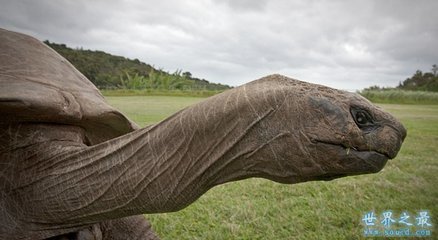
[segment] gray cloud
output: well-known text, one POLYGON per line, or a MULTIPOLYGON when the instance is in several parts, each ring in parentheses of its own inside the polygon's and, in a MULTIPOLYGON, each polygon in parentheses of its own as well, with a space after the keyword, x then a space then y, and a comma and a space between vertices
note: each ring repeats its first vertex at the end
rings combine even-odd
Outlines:
POLYGON ((0 0, 0 27, 30 34, 40 39, 65 43, 70 46, 101 50, 115 54, 138 59, 170 71, 181 69, 192 72, 194 76, 232 85, 239 85, 267 74, 280 73, 300 79, 344 89, 360 89, 371 85, 394 86, 419 69, 429 70, 431 64, 438 63, 438 49, 435 42, 438 37, 438 1, 282 1, 218 0, 184 1, 171 0, 153 1, 128 0, 124 1, 48 1, 12 1, 0 0))

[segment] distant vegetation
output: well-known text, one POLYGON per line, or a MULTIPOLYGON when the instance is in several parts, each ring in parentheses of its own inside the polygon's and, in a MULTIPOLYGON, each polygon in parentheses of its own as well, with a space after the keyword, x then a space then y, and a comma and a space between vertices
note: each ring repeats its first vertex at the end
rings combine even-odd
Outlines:
POLYGON ((407 78, 406 80, 399 84, 398 89, 416 91, 423 91, 438 92, 438 68, 436 64, 435 63, 432 67, 431 72, 427 72, 423 73, 422 71, 418 70, 416 72, 411 78, 407 78))
POLYGON ((416 104, 438 104, 438 68, 435 63, 432 67, 431 72, 426 72, 424 73, 418 69, 412 77, 408 78, 402 82, 395 88, 388 88, 376 86, 369 87, 359 92, 362 95, 371 101, 381 103, 393 103, 416 104))
MULTIPOLYGON (((408 78, 399 84, 395 89, 402 90, 415 91, 438 92, 438 67, 435 63, 432 67, 431 72, 427 72, 423 73, 422 71, 418 70, 416 72, 412 77, 408 78)), ((390 88, 380 87, 376 85, 368 88, 364 89, 365 91, 370 90, 394 90, 394 88, 390 88)))
POLYGON ((224 90, 176 90, 154 89, 144 89, 140 90, 130 89, 100 89, 101 93, 105 96, 115 96, 113 97, 122 96, 167 96, 190 97, 209 97, 222 92, 224 90))
POLYGON ((409 91, 397 89, 388 89, 384 90, 364 90, 359 93, 369 100, 376 103, 388 103, 409 104, 438 104, 438 92, 414 91, 409 91))
POLYGON ((221 91, 231 88, 226 85, 211 83, 204 79, 200 79, 193 77, 191 73, 178 70, 173 73, 169 73, 142 62, 137 59, 132 60, 124 57, 111 55, 102 51, 95 51, 79 49, 72 49, 63 44, 52 43, 48 41, 43 42, 52 48, 69 61, 92 82, 100 89, 113 89, 109 92, 115 93, 115 89, 144 90, 139 92, 155 92, 174 91, 178 92, 197 91, 212 91, 214 92, 221 91))

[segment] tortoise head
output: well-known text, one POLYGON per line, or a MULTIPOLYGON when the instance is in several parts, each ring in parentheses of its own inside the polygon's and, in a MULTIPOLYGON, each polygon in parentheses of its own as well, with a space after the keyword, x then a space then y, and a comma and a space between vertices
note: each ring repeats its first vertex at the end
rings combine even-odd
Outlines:
MULTIPOLYGON (((268 124, 265 124, 264 131, 289 135, 276 142, 270 141, 271 148, 275 152, 276 164, 268 170, 258 169, 268 174, 262 176, 278 182, 291 183, 314 180, 328 180, 345 176, 379 172, 385 165, 388 159, 395 158, 406 135, 406 131, 402 124, 391 115, 358 94, 300 81, 278 75, 274 75, 262 80, 266 83, 260 85, 266 88, 276 82, 281 90, 276 92, 276 110, 268 124)), ((267 169, 268 164, 263 165, 267 169)))
POLYGON ((302 112, 304 121, 299 121, 299 125, 305 135, 304 142, 308 158, 303 158, 303 161, 310 161, 303 165, 313 164, 312 172, 305 173, 305 178, 311 178, 311 180, 330 180, 344 176, 379 172, 384 167, 388 159, 395 158, 407 133, 402 124, 391 115, 358 94, 337 90, 321 86, 302 83, 307 86, 311 86, 308 92, 301 97, 301 104, 306 110, 302 112))

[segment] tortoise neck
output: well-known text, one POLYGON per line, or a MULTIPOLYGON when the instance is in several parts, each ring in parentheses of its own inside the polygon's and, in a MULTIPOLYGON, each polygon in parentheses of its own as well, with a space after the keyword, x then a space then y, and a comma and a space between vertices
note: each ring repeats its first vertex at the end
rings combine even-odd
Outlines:
POLYGON ((280 153, 291 147, 285 137, 291 137, 288 128, 281 124, 275 124, 278 112, 277 104, 262 102, 260 98, 249 100, 247 96, 231 91, 227 94, 223 94, 188 108, 148 128, 141 129, 93 146, 77 148, 63 145, 68 151, 61 151, 54 157, 29 165, 25 171, 42 173, 38 181, 20 184, 40 190, 27 198, 46 208, 28 209, 28 218, 36 222, 41 221, 40 217, 45 215, 44 221, 72 223, 92 223, 111 218, 115 218, 144 213, 170 212, 179 210, 189 205, 212 187, 227 182, 252 177, 262 177, 279 181, 283 178, 290 178, 284 169, 289 169, 282 161, 279 153, 273 162, 272 157, 274 149, 280 153), (39 169, 50 169, 50 173, 44 172, 39 169))

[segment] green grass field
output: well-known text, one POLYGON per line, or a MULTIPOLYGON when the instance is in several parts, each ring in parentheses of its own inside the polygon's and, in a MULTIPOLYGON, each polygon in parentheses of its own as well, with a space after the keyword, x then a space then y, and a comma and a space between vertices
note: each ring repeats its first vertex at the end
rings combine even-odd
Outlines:
MULTIPOLYGON (((261 179, 251 179, 222 185, 212 189, 193 204, 181 211, 173 213, 146 215, 154 229, 162 239, 363 239, 362 215, 370 210, 380 215, 384 210, 393 210, 396 218, 403 211, 408 211, 411 216, 410 220, 414 222, 417 211, 427 209, 432 217, 432 237, 438 240, 438 105, 405 105, 381 104, 382 107, 400 119, 408 130, 408 136, 397 158, 390 161, 382 171, 376 174, 348 177, 328 182, 311 182, 292 185, 284 185, 261 179)), ((202 98, 176 97, 106 97, 110 104, 122 111, 133 120, 143 126, 159 121, 184 107, 202 100, 202 98)))
POLYGON ((162 96, 106 96, 106 98, 110 104, 128 116, 132 120, 143 127, 157 122, 164 119, 174 113, 190 105, 203 100, 205 98, 195 97, 162 96))

